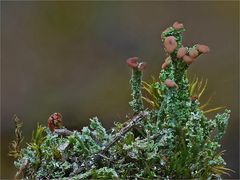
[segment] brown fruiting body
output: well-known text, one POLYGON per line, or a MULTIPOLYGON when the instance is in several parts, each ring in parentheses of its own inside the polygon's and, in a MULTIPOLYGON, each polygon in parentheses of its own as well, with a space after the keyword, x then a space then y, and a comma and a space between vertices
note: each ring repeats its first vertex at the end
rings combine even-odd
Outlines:
POLYGON ((192 58, 196 58, 199 54, 198 50, 194 49, 196 48, 191 48, 189 51, 189 56, 192 58))
POLYGON ((197 44, 196 46, 198 51, 204 54, 208 53, 210 51, 209 47, 205 45, 197 44))
POLYGON ((178 85, 173 81, 169 79, 168 78, 165 82, 165 85, 170 88, 176 87, 177 89, 178 87, 178 85))
POLYGON ((166 69, 166 68, 171 62, 171 57, 170 56, 165 59, 163 64, 162 65, 162 69, 166 69))
POLYGON ((166 68, 168 65, 165 61, 162 65, 162 69, 166 69, 166 68))
POLYGON ((176 21, 173 25, 173 27, 175 30, 179 30, 184 28, 184 25, 183 24, 176 21))
POLYGON ((194 60, 193 58, 187 55, 183 56, 183 61, 187 64, 192 64, 194 60))
POLYGON ((139 58, 137 57, 131 57, 133 58, 128 58, 126 61, 128 66, 132 68, 132 69, 136 69, 138 66, 138 62, 139 58))
POLYGON ((185 47, 181 47, 180 49, 179 47, 177 54, 177 58, 181 59, 185 54, 186 56, 187 50, 187 48, 185 47))
POLYGON ((192 96, 191 97, 191 101, 194 102, 198 99, 198 96, 194 95, 192 96))
POLYGON ((170 53, 174 52, 175 48, 176 50, 177 44, 176 40, 174 36, 168 36, 164 41, 164 46, 167 52, 170 53))

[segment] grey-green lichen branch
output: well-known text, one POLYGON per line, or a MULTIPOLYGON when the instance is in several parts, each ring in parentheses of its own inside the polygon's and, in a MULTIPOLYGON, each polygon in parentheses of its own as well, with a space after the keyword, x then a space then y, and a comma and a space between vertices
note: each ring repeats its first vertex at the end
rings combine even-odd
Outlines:
POLYGON ((130 68, 132 68, 132 76, 130 80, 130 82, 132 90, 132 96, 133 98, 131 102, 129 102, 129 103, 132 108, 135 114, 136 113, 137 113, 144 110, 143 102, 142 97, 141 89, 142 83, 142 73, 143 71, 146 67, 146 63, 144 62, 139 62, 139 58, 137 57, 132 57, 127 60, 127 63, 130 68))

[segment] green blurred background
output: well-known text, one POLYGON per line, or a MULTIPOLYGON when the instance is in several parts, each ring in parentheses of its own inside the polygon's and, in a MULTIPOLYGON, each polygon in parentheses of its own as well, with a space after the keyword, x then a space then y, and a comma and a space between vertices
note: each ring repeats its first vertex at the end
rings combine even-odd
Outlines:
MULTIPOLYGON (((200 57, 191 67, 189 73, 192 77, 195 73, 199 77, 208 78, 209 82, 203 101, 216 91, 211 107, 226 105, 232 112, 229 126, 227 132, 222 141, 223 149, 227 150, 224 156, 228 167, 236 171, 230 178, 239 178, 239 118, 238 71, 239 66, 238 62, 239 2, 235 1, 229 2, 197 2, 163 2, 79 2, 75 1, 69 2, 54 1, 36 2, 1 1, 1 178, 13 178, 15 171, 12 158, 7 156, 8 150, 8 144, 14 137, 14 124, 11 118, 15 112, 24 123, 23 132, 27 141, 31 136, 31 132, 39 122, 45 125, 50 114, 54 112, 61 112, 64 118, 64 125, 70 129, 80 129, 88 124, 88 118, 98 116, 106 127, 110 128, 114 121, 124 121, 126 114, 130 112, 128 102, 131 98, 129 85, 130 71, 124 61, 129 57, 138 56, 149 63, 144 77, 146 81, 150 80, 152 75, 158 76, 161 65, 165 56, 160 38, 160 33, 175 21, 183 22, 187 30, 184 34, 184 44, 190 46, 199 42, 210 46, 211 50, 209 55, 200 57)), ((208 114, 212 118, 214 114, 208 114)))

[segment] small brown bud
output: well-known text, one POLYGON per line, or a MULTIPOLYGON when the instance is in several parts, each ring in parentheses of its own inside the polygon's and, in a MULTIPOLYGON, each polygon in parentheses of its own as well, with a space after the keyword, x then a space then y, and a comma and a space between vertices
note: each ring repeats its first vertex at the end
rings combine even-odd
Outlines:
POLYGON ((176 21, 173 25, 173 27, 175 30, 179 30, 184 28, 184 25, 183 24, 176 21))
POLYGON ((190 64, 193 63, 194 59, 191 57, 187 55, 185 55, 183 56, 183 60, 186 64, 190 64))
POLYGON ((145 70, 147 65, 146 62, 139 62, 139 58, 137 57, 133 57, 128 59, 126 60, 128 61, 126 61, 129 67, 135 70, 141 71, 145 70))
POLYGON ((174 36, 168 36, 164 41, 164 46, 167 52, 170 53, 174 52, 175 48, 176 50, 177 44, 176 40, 174 36))
POLYGON ((198 98, 198 96, 194 95, 196 96, 192 95, 194 96, 191 96, 191 101, 193 102, 197 100, 198 98))
POLYGON ((166 69, 166 68, 168 64, 165 62, 162 64, 162 69, 166 69))
POLYGON ((196 58, 199 54, 199 53, 195 48, 191 48, 189 51, 189 56, 193 58, 196 58))
POLYGON ((178 85, 173 81, 169 79, 168 78, 165 82, 165 85, 170 88, 176 87, 177 89, 178 87, 178 85))
POLYGON ((197 44, 196 46, 198 51, 204 54, 208 53, 210 51, 209 47, 205 45, 197 44))
POLYGON ((187 48, 185 47, 181 47, 180 49, 179 47, 177 54, 177 58, 179 58, 179 59, 183 57, 185 54, 186 56, 187 51, 187 48))
POLYGON ((171 62, 171 57, 169 57, 171 56, 167 57, 162 65, 162 69, 166 69, 166 68, 171 62))
POLYGON ((126 61, 128 66, 132 68, 132 69, 136 69, 138 66, 138 59, 140 58, 136 57, 132 57, 132 58, 127 59, 127 61, 126 61))

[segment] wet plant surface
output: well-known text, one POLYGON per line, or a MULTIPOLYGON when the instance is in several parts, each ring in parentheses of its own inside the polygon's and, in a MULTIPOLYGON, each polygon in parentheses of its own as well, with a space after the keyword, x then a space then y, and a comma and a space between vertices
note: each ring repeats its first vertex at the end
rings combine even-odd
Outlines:
POLYGON ((217 111, 225 107, 207 108, 209 101, 200 105, 200 99, 207 85, 207 81, 196 78, 189 82, 187 71, 191 64, 197 61, 210 51, 208 46, 201 44, 197 44, 191 47, 184 46, 182 42, 182 34, 185 30, 183 24, 176 22, 162 33, 161 38, 167 56, 161 67, 159 78, 153 78, 153 82, 143 82, 142 77, 147 64, 137 57, 127 59, 127 64, 133 72, 130 82, 132 89, 132 99, 129 103, 134 113, 123 123, 115 123, 114 127, 109 130, 105 129, 97 117, 90 119, 90 125, 79 131, 72 131, 62 126, 62 116, 59 112, 52 114, 48 120, 48 127, 39 125, 33 133, 32 140, 25 148, 20 148, 22 140, 21 123, 19 119, 15 117, 16 128, 15 132, 16 138, 11 144, 9 154, 17 159, 14 163, 18 170, 15 177, 47 179, 62 178, 80 179, 99 178, 113 178, 132 179, 137 178, 141 179, 148 178, 179 179, 201 178, 205 179, 220 178, 224 174, 228 174, 231 170, 227 168, 222 156, 224 152, 220 150, 220 142, 225 132, 228 122, 230 111, 226 109, 211 119, 207 118, 206 113, 217 111))

